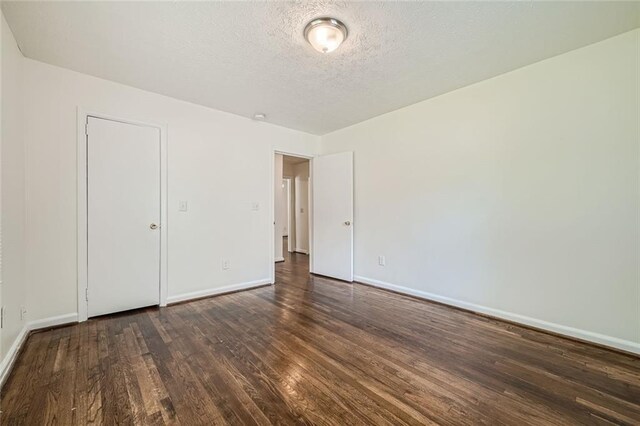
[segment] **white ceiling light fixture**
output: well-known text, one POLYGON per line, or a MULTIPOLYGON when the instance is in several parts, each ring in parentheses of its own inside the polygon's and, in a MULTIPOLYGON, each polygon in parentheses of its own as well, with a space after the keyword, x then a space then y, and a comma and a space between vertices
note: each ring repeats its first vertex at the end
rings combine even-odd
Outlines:
POLYGON ((264 121, 266 118, 266 114, 262 113, 255 113, 253 117, 254 120, 260 121, 264 121))
POLYGON ((326 17, 314 19, 307 24, 304 31, 304 36, 314 49, 322 53, 328 53, 336 50, 347 37, 348 33, 346 26, 340 21, 334 18, 326 17))

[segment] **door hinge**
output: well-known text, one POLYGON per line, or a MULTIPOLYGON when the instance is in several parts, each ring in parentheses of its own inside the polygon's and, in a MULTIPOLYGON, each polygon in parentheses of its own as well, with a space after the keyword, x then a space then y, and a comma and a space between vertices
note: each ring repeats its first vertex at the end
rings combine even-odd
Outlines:
POLYGON ((86 288, 85 291, 85 298, 87 302, 89 299, 88 292, 88 288, 86 288))

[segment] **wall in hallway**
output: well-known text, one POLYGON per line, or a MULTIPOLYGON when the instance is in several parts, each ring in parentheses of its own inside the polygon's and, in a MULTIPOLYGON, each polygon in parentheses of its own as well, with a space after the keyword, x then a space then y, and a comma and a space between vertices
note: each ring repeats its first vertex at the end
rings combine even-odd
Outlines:
POLYGON ((295 210, 296 228, 295 251, 304 253, 308 253, 309 249, 309 187, 310 183, 309 176, 309 161, 294 165, 295 187, 295 210))

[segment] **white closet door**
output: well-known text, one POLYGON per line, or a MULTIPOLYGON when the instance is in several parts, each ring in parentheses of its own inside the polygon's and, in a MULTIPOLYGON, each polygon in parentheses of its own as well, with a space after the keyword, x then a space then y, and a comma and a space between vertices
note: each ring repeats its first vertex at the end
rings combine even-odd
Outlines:
POLYGON ((93 316, 159 304, 160 285, 160 134, 157 128, 141 126, 103 119, 88 117, 87 157, 88 276, 88 315, 93 316))

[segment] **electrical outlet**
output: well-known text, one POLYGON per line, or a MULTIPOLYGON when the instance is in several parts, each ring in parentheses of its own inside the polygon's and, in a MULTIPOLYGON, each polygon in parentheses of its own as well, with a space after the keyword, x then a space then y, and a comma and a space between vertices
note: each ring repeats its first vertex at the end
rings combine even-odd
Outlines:
POLYGON ((379 266, 384 266, 386 265, 386 261, 385 256, 378 256, 378 262, 379 266))
POLYGON ((251 205, 251 210, 254 211, 259 211, 260 209, 260 204, 257 202, 253 202, 251 205))
POLYGON ((27 311, 26 307, 25 306, 21 306, 20 309, 20 317, 21 321, 24 321, 26 319, 27 311))
POLYGON ((222 268, 223 270, 227 270, 230 269, 230 261, 227 259, 223 259, 222 264, 222 268))
POLYGON ((179 203, 178 210, 182 212, 184 212, 188 211, 188 202, 186 201, 180 201, 179 203))

